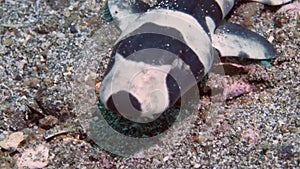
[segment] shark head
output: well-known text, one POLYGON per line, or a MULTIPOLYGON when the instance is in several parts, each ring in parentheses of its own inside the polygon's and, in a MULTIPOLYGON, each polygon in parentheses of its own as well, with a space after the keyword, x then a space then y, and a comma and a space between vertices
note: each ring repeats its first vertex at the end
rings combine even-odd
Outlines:
POLYGON ((128 117, 152 117, 153 115, 162 113, 169 105, 169 100, 168 87, 167 83, 168 75, 171 69, 171 65, 152 65, 139 61, 135 61, 124 58, 120 53, 116 53, 114 57, 114 64, 103 79, 100 89, 100 99, 103 104, 109 109, 115 112, 119 113, 128 117))

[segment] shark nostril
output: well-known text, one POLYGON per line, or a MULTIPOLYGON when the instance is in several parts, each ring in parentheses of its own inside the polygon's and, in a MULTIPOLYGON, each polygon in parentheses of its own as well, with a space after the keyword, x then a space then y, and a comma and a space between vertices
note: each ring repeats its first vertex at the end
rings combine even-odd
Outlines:
POLYGON ((137 98, 128 92, 124 91, 120 91, 109 97, 109 98, 107 101, 107 107, 114 112, 127 115, 139 115, 141 112, 141 105, 137 98))

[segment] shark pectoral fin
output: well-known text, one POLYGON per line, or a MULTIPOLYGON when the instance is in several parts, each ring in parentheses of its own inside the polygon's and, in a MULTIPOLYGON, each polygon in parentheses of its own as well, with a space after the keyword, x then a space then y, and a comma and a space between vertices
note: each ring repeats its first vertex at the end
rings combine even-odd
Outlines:
POLYGON ((135 0, 134 2, 121 0, 108 0, 107 3, 111 16, 116 20, 120 29, 123 30, 133 21, 138 17, 141 15, 139 14, 146 12, 150 7, 150 5, 146 3, 141 0, 135 0))
POLYGON ((258 2, 264 4, 276 6, 274 5, 280 5, 291 2, 293 0, 249 0, 251 1, 258 2))
POLYGON ((259 35, 239 25, 231 23, 225 23, 217 28, 212 36, 212 42, 213 46, 217 49, 221 56, 239 57, 251 59, 270 59, 275 57, 276 53, 274 48, 266 39, 259 35))

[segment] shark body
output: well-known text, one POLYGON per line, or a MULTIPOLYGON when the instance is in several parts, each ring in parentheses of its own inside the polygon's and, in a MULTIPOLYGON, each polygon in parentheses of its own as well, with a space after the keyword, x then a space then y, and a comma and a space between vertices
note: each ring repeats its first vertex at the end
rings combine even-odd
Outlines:
MULTIPOLYGON (((123 0, 108 0, 108 5, 110 12, 117 22, 122 32, 119 38, 115 43, 109 65, 100 88, 100 101, 109 109, 127 116, 142 117, 152 117, 163 112, 168 108, 173 106, 185 92, 198 83, 209 71, 212 65, 214 59, 217 55, 242 57, 252 59, 267 59, 274 58, 276 54, 272 45, 262 37, 257 34, 238 25, 230 23, 222 23, 224 18, 234 6, 235 0, 158 0, 155 4, 151 5, 145 1, 140 0, 136 0, 130 3, 123 0)), ((291 0, 255 0, 269 5, 278 5, 289 2, 291 0)))

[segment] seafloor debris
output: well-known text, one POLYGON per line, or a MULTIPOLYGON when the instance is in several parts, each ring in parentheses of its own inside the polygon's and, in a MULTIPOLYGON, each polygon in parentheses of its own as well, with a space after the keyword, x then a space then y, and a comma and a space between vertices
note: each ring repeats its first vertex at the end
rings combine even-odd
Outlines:
POLYGON ((300 12, 300 2, 293 2, 295 3, 291 3, 283 6, 275 13, 288 13, 290 14, 296 12, 300 12))
POLYGON ((230 84, 230 82, 226 79, 224 79, 224 86, 223 97, 228 99, 232 99, 233 98, 249 92, 252 91, 251 85, 250 84, 245 82, 246 81, 240 80, 241 79, 235 81, 230 84))
POLYGON ((1 141, 0 142, 0 147, 6 150, 15 150, 18 146, 24 139, 24 137, 23 132, 17 132, 10 134, 8 137, 1 141))
POLYGON ((31 168, 29 169, 37 168, 41 168, 45 167, 48 163, 49 153, 49 149, 47 146, 43 145, 38 145, 34 148, 30 148, 26 149, 25 150, 22 154, 21 157, 18 158, 17 163, 18 168, 31 168))
POLYGON ((55 117, 51 115, 45 117, 44 118, 39 120, 39 123, 40 127, 47 130, 51 128, 57 124, 58 124, 59 120, 55 117))
POLYGON ((52 128, 46 131, 44 138, 45 140, 49 140, 59 135, 65 134, 70 132, 71 131, 73 130, 69 129, 62 128, 59 126, 56 127, 52 128))
POLYGON ((243 65, 235 63, 219 63, 214 65, 213 71, 222 67, 224 75, 218 75, 211 73, 209 77, 205 87, 210 89, 210 93, 214 101, 223 101, 231 99, 242 95, 248 93, 259 87, 258 82, 262 84, 269 81, 270 78, 265 68, 265 64, 261 63, 263 66, 254 63, 247 65, 243 65), (256 81, 257 83, 252 83, 256 81))
POLYGON ((250 144, 256 144, 257 140, 258 142, 259 136, 259 132, 253 129, 247 129, 244 131, 243 132, 241 136, 241 140, 242 140, 250 144))

